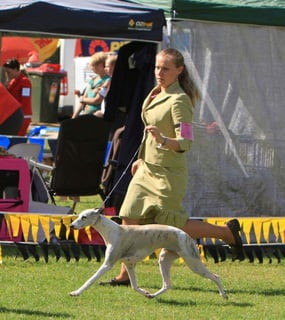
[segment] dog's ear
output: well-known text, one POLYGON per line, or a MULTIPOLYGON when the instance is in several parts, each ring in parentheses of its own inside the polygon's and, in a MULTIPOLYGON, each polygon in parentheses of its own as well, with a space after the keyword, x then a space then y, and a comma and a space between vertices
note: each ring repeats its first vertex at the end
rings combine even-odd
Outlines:
POLYGON ((94 211, 98 214, 102 214, 103 216, 104 212, 104 209, 102 208, 94 208, 94 211))

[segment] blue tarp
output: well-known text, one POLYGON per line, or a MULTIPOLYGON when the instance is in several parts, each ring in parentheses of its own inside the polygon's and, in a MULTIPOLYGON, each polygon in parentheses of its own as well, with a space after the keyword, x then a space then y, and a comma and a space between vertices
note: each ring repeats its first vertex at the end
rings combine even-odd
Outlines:
POLYGON ((82 37, 89 38, 110 38, 151 41, 162 41, 162 31, 165 20, 163 10, 149 7, 129 1, 117 0, 100 0, 84 1, 72 0, 42 1, 28 0, 19 2, 18 0, 1 0, 0 9, 0 31, 2 34, 11 33, 23 35, 36 36, 49 36, 61 38, 67 37, 76 38, 82 37))

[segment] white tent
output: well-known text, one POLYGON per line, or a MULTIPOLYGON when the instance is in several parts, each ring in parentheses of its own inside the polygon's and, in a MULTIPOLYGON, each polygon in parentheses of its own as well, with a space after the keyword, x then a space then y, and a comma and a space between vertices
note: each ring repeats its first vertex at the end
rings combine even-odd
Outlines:
POLYGON ((189 156, 189 192, 185 200, 185 205, 194 216, 280 216, 285 214, 285 151, 285 118, 284 114, 285 100, 284 80, 285 76, 285 22, 284 18, 285 8, 284 1, 249 1, 213 0, 203 1, 195 0, 153 1, 143 0, 138 2, 163 8, 168 16, 169 46, 177 48, 184 53, 187 64, 200 87, 203 94, 203 101, 195 108, 194 144, 189 156))

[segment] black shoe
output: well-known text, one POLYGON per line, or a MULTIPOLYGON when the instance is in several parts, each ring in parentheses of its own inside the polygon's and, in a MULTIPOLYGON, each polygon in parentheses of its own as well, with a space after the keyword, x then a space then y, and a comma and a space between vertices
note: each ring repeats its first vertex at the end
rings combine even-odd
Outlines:
POLYGON ((103 285, 118 286, 130 286, 130 281, 129 279, 125 280, 118 280, 114 278, 109 281, 104 282, 100 282, 99 285, 105 286, 103 285))
POLYGON ((237 219, 233 219, 229 221, 225 224, 228 226, 232 233, 235 240, 235 242, 234 244, 230 244, 230 246, 232 250, 232 260, 240 260, 240 261, 244 260, 244 256, 242 242, 239 232, 241 230, 239 222, 237 219))

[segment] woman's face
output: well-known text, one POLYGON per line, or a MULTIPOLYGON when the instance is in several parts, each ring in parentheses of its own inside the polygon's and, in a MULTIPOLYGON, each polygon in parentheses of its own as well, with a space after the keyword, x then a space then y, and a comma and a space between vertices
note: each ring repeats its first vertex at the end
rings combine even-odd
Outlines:
POLYGON ((156 56, 155 73, 155 77, 158 85, 162 88, 166 88, 176 81, 177 80, 179 75, 183 70, 183 66, 177 67, 176 66, 174 62, 174 58, 172 56, 164 54, 159 54, 156 56))
POLYGON ((9 80, 17 77, 19 73, 20 72, 16 69, 6 68, 4 68, 6 73, 7 79, 9 80))
POLYGON ((98 75, 103 76, 101 75, 105 75, 105 67, 104 63, 95 63, 97 64, 92 64, 91 67, 92 71, 98 75))
POLYGON ((113 75, 114 68, 114 64, 112 63, 111 59, 107 58, 105 64, 105 70, 108 75, 111 76, 113 75))

